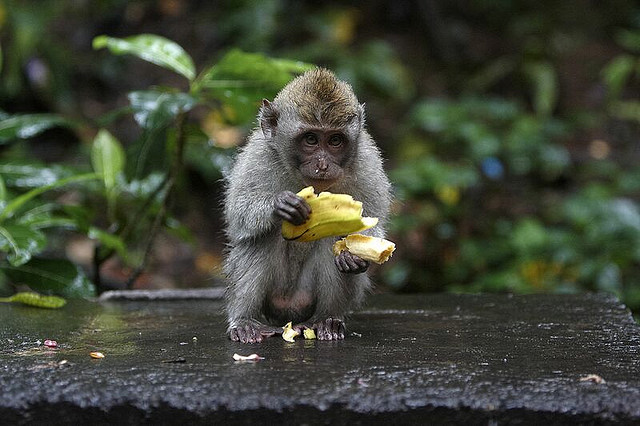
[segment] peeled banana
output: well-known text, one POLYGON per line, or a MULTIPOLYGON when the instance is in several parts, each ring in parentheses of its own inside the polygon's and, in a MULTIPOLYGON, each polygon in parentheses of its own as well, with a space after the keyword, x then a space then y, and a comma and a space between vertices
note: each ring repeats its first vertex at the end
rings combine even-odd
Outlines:
POLYGON ((335 256, 339 255, 342 251, 347 250, 351 253, 365 260, 380 264, 384 263, 391 257, 395 247, 395 243, 382 238, 367 236, 359 234, 352 234, 336 242, 333 246, 333 251, 335 256))
POLYGON ((282 225, 282 235, 285 239, 306 242, 317 240, 325 237, 346 235, 355 232, 359 232, 375 226, 378 222, 378 218, 368 217, 362 217, 362 203, 354 200, 349 194, 335 194, 328 192, 322 192, 316 196, 313 186, 308 186, 296 194, 302 198, 311 206, 311 213, 307 221, 301 225, 293 225, 285 220, 282 225))

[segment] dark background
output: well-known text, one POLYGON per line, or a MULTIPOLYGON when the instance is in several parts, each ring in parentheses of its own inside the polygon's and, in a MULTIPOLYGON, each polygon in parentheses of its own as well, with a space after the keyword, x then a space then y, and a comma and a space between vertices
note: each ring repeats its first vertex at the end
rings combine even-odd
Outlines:
MULTIPOLYGON (((0 148, 0 161, 31 161, 82 165, 100 116, 127 105, 127 92, 155 85, 186 87, 183 79, 158 67, 133 58, 91 49, 93 37, 103 34, 119 38, 148 32, 179 42, 193 58, 199 70, 217 61, 232 48, 327 66, 352 84, 361 102, 366 103, 368 128, 384 152, 396 199, 389 237, 399 246, 392 260, 375 271, 378 291, 549 292, 607 291, 619 295, 631 308, 640 309, 640 165, 640 8, 635 1, 531 1, 521 0, 316 2, 278 0, 256 1, 0 1, 0 45, 2 49, 0 108, 5 114, 55 112, 88 123, 76 130, 54 129, 28 141, 0 148)), ((197 111, 192 117, 204 128, 211 127, 211 141, 229 152, 188 161, 174 213, 195 237, 189 242, 165 232, 156 240, 147 270, 136 283, 136 287, 198 287, 221 284, 219 267, 225 243, 220 221, 221 173, 230 155, 255 123, 250 119, 227 121, 221 135, 212 111, 197 111)), ((92 242, 80 235, 60 232, 49 249, 89 268, 92 242)), ((108 127, 125 145, 138 134, 131 117, 111 121, 108 127)), ((114 284, 127 274, 127 259, 115 259, 104 266, 114 284)))

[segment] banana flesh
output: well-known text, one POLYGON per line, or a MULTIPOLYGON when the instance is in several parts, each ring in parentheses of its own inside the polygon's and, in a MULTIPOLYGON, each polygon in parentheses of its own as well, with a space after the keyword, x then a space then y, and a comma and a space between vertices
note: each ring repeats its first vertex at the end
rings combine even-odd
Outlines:
POLYGON ((328 192, 322 192, 316 196, 313 186, 308 186, 296 194, 302 198, 308 203, 311 209, 311 213, 308 220, 301 225, 294 225, 284 220, 282 226, 282 235, 285 239, 306 242, 312 241, 327 237, 345 235, 369 229, 378 223, 378 218, 368 217, 362 217, 362 203, 354 200, 349 194, 335 194, 328 192))
POLYGON ((367 236, 359 234, 352 234, 336 242, 333 246, 333 251, 335 256, 339 255, 342 251, 347 250, 351 253, 365 260, 380 264, 384 263, 391 257, 395 247, 395 243, 382 238, 367 236))

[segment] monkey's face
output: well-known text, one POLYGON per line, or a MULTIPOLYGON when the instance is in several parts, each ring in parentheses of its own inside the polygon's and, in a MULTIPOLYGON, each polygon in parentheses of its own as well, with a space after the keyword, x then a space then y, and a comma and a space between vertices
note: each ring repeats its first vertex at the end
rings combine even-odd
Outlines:
POLYGON ((306 185, 312 185, 318 192, 327 190, 344 177, 344 164, 350 156, 351 144, 347 135, 339 129, 307 128, 296 136, 298 168, 306 185))

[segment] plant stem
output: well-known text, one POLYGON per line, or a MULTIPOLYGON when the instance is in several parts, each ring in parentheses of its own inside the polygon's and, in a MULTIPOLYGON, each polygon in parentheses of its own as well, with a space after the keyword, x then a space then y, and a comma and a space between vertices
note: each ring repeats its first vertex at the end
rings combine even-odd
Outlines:
POLYGON ((176 122, 177 130, 176 145, 176 149, 173 163, 166 179, 166 191, 159 210, 155 218, 147 240, 141 264, 135 270, 128 280, 126 286, 128 289, 132 288, 135 282, 146 268, 151 250, 156 237, 163 223, 167 213, 170 209, 170 205, 173 197, 173 192, 178 177, 182 170, 183 166, 184 152, 186 140, 185 126, 186 124, 187 112, 181 112, 178 116, 176 122))

